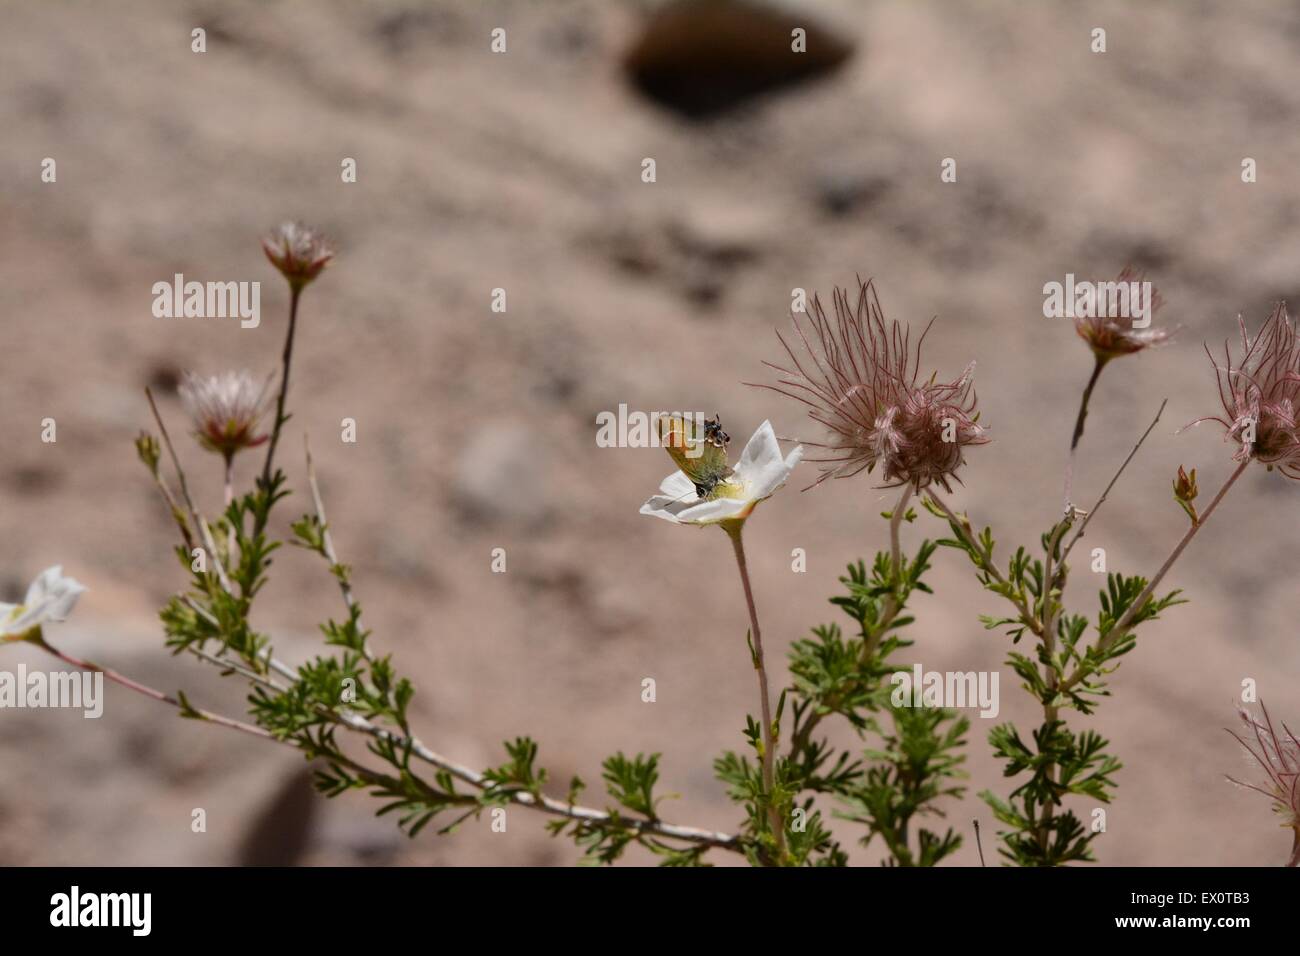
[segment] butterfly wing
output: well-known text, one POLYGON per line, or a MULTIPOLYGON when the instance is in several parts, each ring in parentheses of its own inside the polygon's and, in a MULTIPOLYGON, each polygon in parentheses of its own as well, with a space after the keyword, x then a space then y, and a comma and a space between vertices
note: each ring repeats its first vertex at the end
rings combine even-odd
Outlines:
POLYGON ((676 464, 695 486, 697 494, 704 499, 712 495, 717 485, 734 473, 727 463, 727 454, 725 443, 720 445, 711 440, 707 428, 684 416, 666 416, 659 419, 659 431, 660 441, 676 464))

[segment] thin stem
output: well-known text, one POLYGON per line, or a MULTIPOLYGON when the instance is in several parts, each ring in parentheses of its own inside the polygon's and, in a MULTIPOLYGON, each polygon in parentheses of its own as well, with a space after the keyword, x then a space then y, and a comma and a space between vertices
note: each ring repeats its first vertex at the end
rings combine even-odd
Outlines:
POLYGON ((184 704, 178 699, 134 680, 116 671, 76 657, 52 646, 42 637, 32 642, 57 658, 79 669, 100 673, 110 680, 148 698, 164 703, 190 714, 196 714, 206 721, 260 738, 284 743, 263 728, 241 722, 237 720, 184 704))
POLYGON ((903 563, 901 548, 901 526, 907 510, 907 506, 914 491, 913 485, 909 482, 904 485, 899 498, 891 514, 890 525, 890 542, 891 550, 892 588, 873 633, 863 641, 862 661, 865 665, 878 647, 884 635, 903 606, 898 594, 902 583, 903 563))
MULTIPOLYGON (((1099 653, 1106 651, 1125 635, 1133 619, 1150 598, 1165 576, 1198 532, 1207 522, 1229 490, 1253 460, 1248 458, 1241 462, 1221 487, 1199 520, 1191 525, 1162 565, 1140 594, 1129 606, 1122 616, 1100 639, 1096 648, 1099 653)), ((1062 690, 1068 690, 1088 676, 1092 669, 1091 665, 1082 662, 1074 673, 1062 684, 1062 690)))
MULTIPOLYGON (((1015 606, 1020 614, 1020 622, 1043 642, 1049 656, 1054 652, 1054 640, 1044 626, 1043 611, 1031 609, 1022 596, 1014 592, 993 561, 992 555, 978 542, 970 528, 968 519, 961 518, 932 490, 928 496, 943 512, 951 524, 967 544, 970 553, 978 568, 987 576, 1002 586, 1002 591, 1015 606)), ((1045 608, 1050 602, 1050 583, 1051 579, 1050 556, 1059 542, 1060 536, 1068 526, 1068 517, 1058 525, 1050 543, 1045 592, 1043 602, 1045 608)), ((1045 802, 1041 821, 1037 829, 1038 844, 1045 850, 1051 815, 1050 804, 1045 802)), ((1050 721, 1055 719, 1055 710, 1044 704, 1044 720, 1050 721)), ((1053 671, 1049 665, 1049 675, 1053 671)))
MULTIPOLYGON (((1154 418, 1123 462, 1065 547, 1054 572, 1053 562, 1061 537, 1069 527, 1075 514, 1067 501, 1067 515, 1057 527, 1050 541, 1045 559, 1043 627, 1043 640, 1048 664, 1044 665, 1047 687, 1055 692, 1060 679, 1053 657, 1056 649, 1056 612, 1062 608, 1058 599, 1053 599, 1054 590, 1064 591, 1068 555, 1121 476, 1159 420, 1167 403, 1166 398, 1161 404, 1154 418)), ((1038 831, 1039 848, 1046 852, 1053 812, 1051 801, 1044 803, 1038 831)), ((1044 727, 1049 726, 1059 720, 1059 708, 1044 701, 1043 708, 1044 727)), ((1059 768, 1054 763, 1047 768, 1049 779, 1056 781, 1059 768)), ((1074 453, 1072 448, 1070 469, 1074 453)))
POLYGON ((1097 355, 1092 373, 1083 392, 1080 406, 1071 442, 1071 452, 1076 449, 1083 434, 1088 407, 1092 393, 1103 369, 1107 363, 1107 359, 1097 355))
MULTIPOLYGON (((1048 542, 1045 559, 1043 595, 1039 615, 1042 626, 1042 636, 1049 663, 1045 665, 1045 674, 1049 688, 1055 688, 1057 681, 1056 667, 1052 660, 1055 649, 1055 623, 1058 601, 1053 597, 1054 583, 1058 575, 1054 571, 1053 566, 1055 554, 1059 546, 1061 538, 1071 523, 1068 518, 1059 523, 1048 542)), ((1055 719, 1055 708, 1045 707, 1045 717, 1050 720, 1055 719)), ((1060 565, 1060 573, 1064 573, 1064 561, 1060 565)))
MULTIPOLYGON (((198 514, 188 490, 186 477, 177 454, 150 388, 146 386, 145 391, 154 419, 160 430, 160 436, 176 471, 181 493, 190 517, 197 529, 201 523, 198 518, 198 514)), ((175 511, 175 501, 169 501, 173 506, 175 511)), ((166 485, 159 485, 165 489, 166 485)))
MULTIPOLYGON (((304 434, 304 444, 307 474, 316 514, 321 529, 323 549, 326 558, 333 567, 340 564, 333 542, 312 458, 308 436, 304 434)), ((346 576, 338 576, 340 590, 346 607, 350 610, 354 607, 355 601, 350 582, 346 576)))
POLYGON ((186 515, 159 470, 155 468, 152 473, 155 485, 166 502, 179 529, 188 552, 192 552, 194 547, 194 541, 186 515))
MULTIPOLYGON (((1043 595, 1039 611, 1041 626, 1041 639, 1046 662, 1043 666, 1045 685, 1054 692, 1061 676, 1054 658, 1056 647, 1056 614, 1060 606, 1058 598, 1054 596, 1056 579, 1060 576, 1062 589, 1064 585, 1065 564, 1062 558, 1058 573, 1053 570, 1054 559, 1062 537, 1071 525, 1072 517, 1070 512, 1055 528, 1047 544, 1045 559, 1043 595)), ((1053 814, 1053 803, 1049 800, 1044 801, 1038 831, 1039 848, 1046 854, 1053 814)), ((1043 701, 1043 726, 1045 730, 1059 719, 1059 709, 1050 702, 1050 697, 1043 701)), ((1049 762, 1045 769, 1049 780, 1055 783, 1058 773, 1058 766, 1053 762, 1049 762)))
MULTIPOLYGON (((198 511, 189 493, 185 473, 150 388, 146 387, 145 392, 164 445, 168 452, 177 475, 180 489, 190 517, 194 524, 212 561, 220 584, 228 592, 233 593, 225 568, 217 557, 218 553, 209 527, 198 511)), ((173 509, 173 514, 178 514, 174 501, 161 479, 157 479, 159 487, 173 509)), ((183 523, 177 518, 188 547, 193 551, 193 541, 183 523)))
POLYGON ((907 507, 914 490, 912 483, 908 482, 904 486, 899 499, 891 515, 890 528, 891 553, 892 563, 896 585, 901 581, 902 567, 900 529, 906 513, 907 507))
POLYGON ((975 537, 969 525, 969 520, 958 516, 932 489, 927 492, 929 498, 945 515, 970 548, 977 567, 1004 588, 1010 600, 1020 613, 1020 622, 1036 635, 1041 635, 1041 624, 1021 596, 1012 596, 1012 591, 1005 577, 994 562, 991 553, 986 553, 975 537))
POLYGON ((774 800, 774 770, 775 748, 768 685, 761 634, 745 554, 742 537, 743 521, 722 525, 732 542, 751 622, 752 658, 759 686, 763 750, 761 763, 764 786, 767 793, 769 822, 778 847, 778 856, 784 855, 784 827, 774 800))
MULTIPOLYGON (((225 454, 224 459, 223 504, 224 510, 228 511, 234 499, 233 482, 233 454, 225 454)), ((235 560, 236 533, 233 524, 227 530, 227 542, 228 558, 233 568, 235 560)))
POLYGON ((188 645, 186 649, 193 655, 203 661, 212 664, 222 669, 222 677, 229 673, 236 673, 249 681, 275 693, 284 693, 287 688, 279 684, 267 677, 229 659, 210 654, 192 645, 188 645))
POLYGON ((1081 401, 1070 445, 1070 452, 1066 470, 1064 495, 1065 499, 1065 508, 1068 514, 1071 507, 1072 482, 1076 450, 1083 434, 1088 407, 1092 393, 1102 371, 1108 360, 1100 356, 1096 356, 1093 370, 1081 397, 1081 401))
MULTIPOLYGON (((261 479, 262 487, 269 487, 272 475, 274 457, 283 425, 286 420, 285 411, 295 336, 298 307, 302 286, 294 284, 291 288, 290 310, 288 327, 283 350, 281 378, 276 407, 276 416, 269 442, 261 479)), ((255 533, 261 531, 260 526, 255 533)))
MULTIPOLYGON (((914 487, 909 483, 904 486, 899 499, 891 515, 890 529, 891 558, 893 573, 893 587, 896 592, 901 584, 903 565, 901 549, 901 527, 914 487)), ((903 605, 895 593, 887 598, 876 623, 870 633, 864 636, 860 659, 864 667, 869 661, 903 605)), ((792 760, 806 745, 824 715, 814 711, 805 717, 792 736, 789 753, 792 760)))
POLYGON ((1082 537, 1088 525, 1093 519, 1106 500, 1109 494, 1160 419, 1169 399, 1165 398, 1162 402, 1154 418, 1120 466, 1094 505, 1087 513, 1073 536, 1068 543, 1061 557, 1060 566, 1064 567, 1066 560, 1077 541, 1082 537))

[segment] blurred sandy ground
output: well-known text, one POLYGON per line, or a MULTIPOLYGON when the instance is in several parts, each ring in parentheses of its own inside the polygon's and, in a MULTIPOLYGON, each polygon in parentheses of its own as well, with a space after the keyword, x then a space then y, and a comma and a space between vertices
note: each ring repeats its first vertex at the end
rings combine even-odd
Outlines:
MULTIPOLYGON (((740 442, 767 416, 782 435, 809 435, 799 407, 739 383, 760 377, 796 285, 816 290, 875 275, 888 313, 918 324, 938 314, 926 362, 951 376, 972 358, 992 446, 973 450, 958 502, 1010 543, 1035 540, 1058 508, 1066 438, 1089 364, 1068 324, 1042 318, 1042 284, 1067 274, 1107 279, 1129 260, 1149 268, 1183 333, 1173 346, 1110 368, 1094 402, 1076 486, 1093 498, 1165 396, 1167 414, 1089 536, 1116 569, 1151 571, 1184 528, 1168 487, 1177 465, 1197 466, 1207 495, 1228 474, 1230 449, 1209 426, 1174 437, 1174 428, 1218 407, 1201 340, 1219 340, 1296 291, 1299 9, 1276 3, 805 3, 809 16, 857 49, 838 73, 705 123, 690 123, 645 101, 625 81, 617 65, 647 6, 599 2, 5 3, 0 45, 0 294, 3 310, 1 560, 6 598, 55 561, 91 587, 60 640, 200 702, 238 711, 240 694, 196 664, 164 656, 154 611, 180 583, 166 518, 130 445, 148 418, 141 387, 167 384, 181 368, 275 367, 286 297, 255 242, 278 219, 301 215, 333 234, 341 255, 306 297, 284 456, 296 483, 279 528, 306 509, 298 449, 310 429, 333 525, 378 641, 417 682, 416 722, 429 742, 473 765, 496 762, 503 737, 534 734, 556 779, 599 779, 599 759, 614 751, 664 751, 663 785, 682 794, 666 817, 726 829, 739 821, 709 769, 755 705, 741 597, 724 537, 644 519, 636 510, 670 467, 661 451, 596 448, 595 413, 616 407, 716 409, 740 442), (263 325, 153 319, 150 285, 177 272, 202 280, 263 280, 263 325), (335 441, 343 416, 358 420, 358 444, 335 441), (489 54, 488 32, 506 27, 509 54, 489 54), (509 573, 489 573, 491 548, 507 548, 509 573), (941 158, 958 159, 958 183, 939 183, 941 158), (1089 53, 1092 27, 1107 28, 1109 52, 1089 53), (189 52, 193 26, 208 28, 208 53, 189 52), (493 287, 508 289, 508 314, 488 311, 493 287), (38 181, 43 157, 58 159, 57 185, 38 181), (1258 160, 1259 183, 1240 183, 1242 157, 1258 160), (358 160, 359 183, 340 184, 339 162, 358 160), (44 416, 57 418, 58 444, 38 441, 44 416), (640 703, 644 676, 658 680, 658 703, 640 703), (657 159, 658 183, 639 181, 644 156, 657 159)), ((297 756, 192 723, 114 688, 100 722, 61 712, 0 714, 0 861, 8 863, 185 863, 242 861, 569 864, 577 853, 515 810, 504 836, 475 823, 454 837, 405 840, 360 794, 329 804, 302 796, 297 756), (190 834, 193 807, 207 809, 208 833, 190 834)), ((1243 768, 1225 728, 1243 677, 1254 677, 1274 711, 1300 721, 1294 575, 1300 489, 1254 468, 1170 578, 1195 600, 1148 629, 1095 722, 1125 763, 1099 857, 1106 864, 1279 864, 1287 847, 1262 798, 1234 790, 1221 774, 1243 768)), ((835 613, 825 602, 846 562, 883 546, 885 495, 861 480, 776 497, 751 522, 748 540, 771 655, 835 613), (808 550, 808 574, 790 573, 791 548, 808 550)), ((996 669, 1008 647, 975 619, 996 607, 947 552, 933 573, 938 597, 920 598, 915 653, 932 669, 996 669)), ((312 653, 316 621, 339 613, 338 596, 317 561, 286 548, 257 616, 287 657, 312 653)), ((978 719, 970 750, 971 789, 1004 788, 978 719)), ((949 812, 968 839, 957 862, 975 863, 970 820, 996 825, 973 794, 949 812)), ((1033 720, 1027 699, 1003 670, 1003 718, 1033 720)), ((219 495, 214 461, 187 453, 207 506, 219 495)), ((1085 563, 1070 593, 1095 616, 1085 563)), ((179 404, 170 394, 162 406, 179 432, 179 404)), ((5 667, 38 657, 10 647, 5 667)))

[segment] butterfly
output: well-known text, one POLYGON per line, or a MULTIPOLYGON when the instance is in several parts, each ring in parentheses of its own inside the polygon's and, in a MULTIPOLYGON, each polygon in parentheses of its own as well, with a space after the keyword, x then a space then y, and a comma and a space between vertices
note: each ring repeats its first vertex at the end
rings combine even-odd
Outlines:
POLYGON ((704 421, 702 428, 692 419, 677 415, 659 418, 659 440, 674 461, 693 484, 698 498, 704 500, 712 498, 720 485, 734 474, 728 463, 727 447, 731 437, 721 428, 720 415, 704 421))

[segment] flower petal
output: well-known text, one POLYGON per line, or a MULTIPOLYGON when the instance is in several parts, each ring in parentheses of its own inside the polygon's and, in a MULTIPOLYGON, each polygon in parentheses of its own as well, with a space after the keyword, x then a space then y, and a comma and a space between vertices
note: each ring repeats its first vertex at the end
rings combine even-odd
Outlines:
POLYGON ((56 622, 65 620, 86 588, 73 578, 63 576, 61 564, 46 569, 32 583, 27 592, 22 613, 14 623, 13 628, 27 629, 34 625, 48 621, 56 622))
POLYGON ((741 458, 736 468, 737 473, 747 478, 747 472, 765 467, 772 463, 780 464, 782 460, 781 450, 770 421, 765 420, 754 432, 742 453, 741 458))
POLYGON ((803 450, 799 445, 783 459, 779 444, 769 421, 764 421, 755 432, 746 447, 737 468, 737 475, 746 483, 747 497, 757 501, 771 496, 784 485, 793 469, 802 460, 803 450))
POLYGON ((679 469, 665 478, 661 483, 659 490, 662 494, 674 499, 695 494, 695 484, 679 469))
MULTIPOLYGON (((642 505, 639 514, 657 517, 675 523, 681 523, 673 509, 673 505, 681 505, 681 502, 674 501, 674 499, 664 496, 653 496, 642 505)), ((684 510, 682 507, 677 510, 684 510)))
POLYGON ((723 497, 699 503, 689 503, 690 506, 679 512, 677 518, 681 523, 698 524, 710 524, 745 515, 752 508, 753 500, 749 498, 731 498, 723 497))
POLYGON ((59 593, 51 598, 44 611, 44 620, 58 622, 65 620, 75 606, 81 594, 87 589, 73 578, 64 578, 59 593))
POLYGON ((793 470, 802 458, 803 451, 802 446, 797 446, 784 461, 779 459, 774 463, 768 466, 759 474, 753 477, 751 485, 751 496, 756 499, 761 500, 771 496, 785 484, 793 470))
POLYGON ((55 565, 44 570, 30 584, 23 603, 26 608, 34 608, 42 602, 62 576, 62 565, 55 565))

